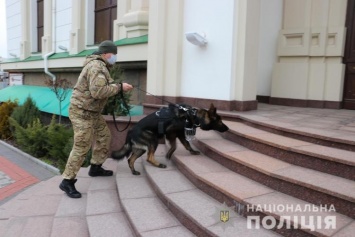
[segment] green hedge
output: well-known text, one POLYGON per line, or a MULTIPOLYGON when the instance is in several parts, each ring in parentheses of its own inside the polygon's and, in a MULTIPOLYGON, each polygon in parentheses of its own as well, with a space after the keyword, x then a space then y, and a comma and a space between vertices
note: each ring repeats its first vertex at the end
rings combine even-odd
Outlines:
POLYGON ((56 119, 54 115, 49 125, 44 125, 40 119, 40 113, 33 100, 29 96, 24 105, 16 107, 13 111, 10 117, 7 117, 6 121, 10 124, 9 128, 16 143, 21 150, 54 166, 63 171, 73 144, 73 132, 72 128, 67 126, 56 123, 56 119))
POLYGON ((15 100, 15 102, 8 101, 6 102, 0 102, 0 139, 8 140, 12 138, 12 133, 10 127, 9 121, 8 119, 11 115, 13 111, 18 105, 18 104, 15 100))

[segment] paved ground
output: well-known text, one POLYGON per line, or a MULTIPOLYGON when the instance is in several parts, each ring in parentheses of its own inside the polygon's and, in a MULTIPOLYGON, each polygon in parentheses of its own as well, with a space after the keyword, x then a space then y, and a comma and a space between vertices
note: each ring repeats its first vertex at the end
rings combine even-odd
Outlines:
POLYGON ((44 163, 13 147, 2 141, 0 141, 0 206, 31 185, 41 181, 46 180, 58 174, 58 170, 54 168, 49 166, 44 163))

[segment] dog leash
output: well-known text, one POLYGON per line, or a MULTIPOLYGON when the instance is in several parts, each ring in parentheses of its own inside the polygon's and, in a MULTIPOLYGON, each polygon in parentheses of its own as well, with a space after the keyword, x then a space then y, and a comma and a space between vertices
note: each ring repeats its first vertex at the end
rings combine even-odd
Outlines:
POLYGON ((114 110, 116 106, 117 100, 115 100, 115 103, 113 107, 112 114, 115 127, 118 132, 122 132, 126 130, 129 126, 131 122, 131 118, 130 109, 125 100, 124 99, 123 91, 123 87, 122 83, 119 83, 121 88, 120 89, 120 93, 117 94, 117 96, 120 96, 122 100, 122 103, 125 108, 126 109, 129 116, 129 120, 125 128, 121 130, 119 130, 117 124, 115 116, 114 110))
MULTIPOLYGON (((122 100, 122 103, 125 108, 126 109, 129 116, 129 120, 125 128, 121 130, 118 128, 115 116, 114 110, 117 104, 117 99, 115 100, 115 104, 114 104, 112 113, 114 124, 115 127, 118 132, 122 132, 126 130, 129 126, 131 122, 131 116, 129 107, 124 99, 123 91, 123 87, 122 83, 119 83, 121 87, 120 92, 117 96, 120 96, 122 100)), ((181 106, 180 107, 175 103, 173 103, 157 96, 142 89, 138 87, 134 86, 133 88, 139 90, 148 94, 152 96, 162 100, 164 102, 171 104, 173 104, 178 107, 185 110, 187 109, 181 106)))
POLYGON ((177 108, 182 109, 185 111, 186 111, 190 110, 176 103, 174 103, 164 99, 163 98, 162 96, 160 97, 146 91, 138 87, 133 87, 136 89, 146 93, 147 94, 148 94, 156 98, 161 100, 161 101, 166 103, 175 105, 177 108))
MULTIPOLYGON (((176 103, 173 103, 169 101, 159 97, 140 88, 138 87, 133 87, 136 89, 146 93, 156 98, 161 99, 162 102, 167 102, 165 103, 173 104, 178 108, 183 110, 188 113, 192 112, 193 113, 192 116, 196 116, 196 111, 195 109, 191 109, 193 110, 184 107, 176 103)), ((192 126, 185 126, 184 131, 185 135, 185 139, 188 141, 194 140, 195 139, 196 129, 198 127, 200 127, 200 124, 192 124, 192 126)), ((188 120, 187 123, 189 123, 188 120)))
POLYGON ((156 98, 161 100, 163 102, 170 104, 175 104, 176 106, 176 103, 173 103, 167 100, 163 99, 163 97, 160 97, 146 91, 138 87, 135 87, 134 85, 134 89, 136 89, 146 93, 147 94, 148 94, 156 98))
MULTIPOLYGON (((131 116, 129 107, 124 99, 123 91, 123 87, 122 83, 119 83, 121 87, 120 92, 117 96, 121 96, 122 102, 122 103, 127 111, 127 112, 129 116, 129 120, 125 128, 121 130, 119 130, 117 124, 115 116, 114 109, 116 106, 117 99, 116 101, 115 99, 115 104, 113 107, 112 115, 113 117, 114 125, 116 129, 118 132, 122 132, 126 130, 129 126, 131 122, 131 116)), ((166 100, 161 97, 161 98, 138 87, 134 86, 133 88, 141 91, 152 96, 161 100, 161 101, 166 103, 175 105, 176 107, 185 111, 188 111, 189 109, 182 106, 178 104, 170 102, 171 101, 166 100)))

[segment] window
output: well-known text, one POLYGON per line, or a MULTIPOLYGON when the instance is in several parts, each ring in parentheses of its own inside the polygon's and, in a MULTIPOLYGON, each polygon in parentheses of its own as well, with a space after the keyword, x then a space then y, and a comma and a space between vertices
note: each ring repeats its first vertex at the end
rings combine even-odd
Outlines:
POLYGON ((95 35, 94 44, 98 44, 104 40, 113 40, 113 23, 115 19, 116 21, 117 15, 117 0, 95 0, 95 35))
POLYGON ((42 37, 44 33, 43 21, 44 17, 44 4, 43 0, 37 0, 37 51, 40 52, 42 51, 42 37))

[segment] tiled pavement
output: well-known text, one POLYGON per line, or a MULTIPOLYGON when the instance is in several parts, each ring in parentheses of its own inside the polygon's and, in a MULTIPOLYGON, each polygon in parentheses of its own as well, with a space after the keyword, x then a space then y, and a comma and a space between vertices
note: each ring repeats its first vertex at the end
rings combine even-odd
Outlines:
POLYGON ((12 198, 10 197, 16 196, 20 192, 33 184, 46 180, 58 174, 60 172, 55 168, 50 166, 36 159, 3 141, 0 141, 0 205, 6 202, 12 198))
POLYGON ((5 158, 0 156, 0 165, 1 169, 0 176, 0 200, 2 200, 12 195, 26 187, 38 182, 39 180, 22 169, 10 162, 6 159, 5 158))

